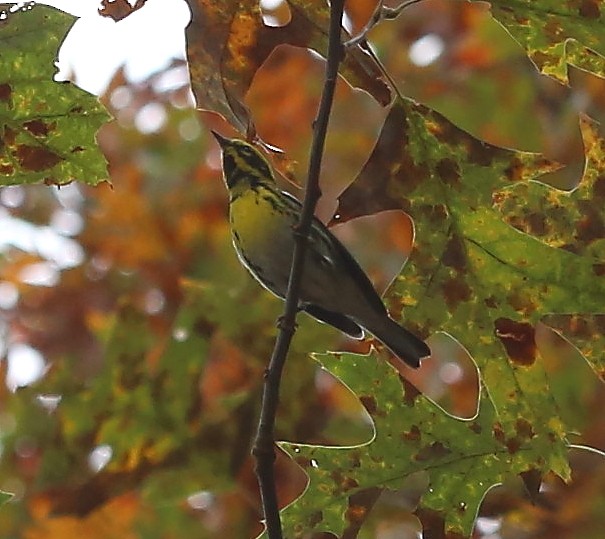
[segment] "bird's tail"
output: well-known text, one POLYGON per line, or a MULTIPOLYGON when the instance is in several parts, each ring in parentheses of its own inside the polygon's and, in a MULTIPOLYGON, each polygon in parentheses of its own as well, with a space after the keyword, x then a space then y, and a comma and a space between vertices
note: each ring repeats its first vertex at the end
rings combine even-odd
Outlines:
POLYGON ((370 332, 398 357, 410 366, 414 368, 419 367, 421 359, 430 356, 431 352, 427 344, 403 327, 389 317, 385 316, 371 326, 363 326, 370 332))

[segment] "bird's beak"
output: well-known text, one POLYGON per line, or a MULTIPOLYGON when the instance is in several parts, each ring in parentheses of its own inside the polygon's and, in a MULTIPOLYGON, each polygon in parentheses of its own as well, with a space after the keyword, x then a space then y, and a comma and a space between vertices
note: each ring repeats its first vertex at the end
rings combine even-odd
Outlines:
POLYGON ((223 146, 230 140, 213 130, 211 130, 211 132, 221 147, 225 147, 223 146))

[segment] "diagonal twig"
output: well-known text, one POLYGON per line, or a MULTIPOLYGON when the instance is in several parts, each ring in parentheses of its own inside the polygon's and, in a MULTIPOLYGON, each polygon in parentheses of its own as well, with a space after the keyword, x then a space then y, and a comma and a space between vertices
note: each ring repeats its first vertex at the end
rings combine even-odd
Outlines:
POLYGON ((279 398, 279 389, 283 367, 295 329, 295 323, 308 239, 316 204, 320 196, 319 177, 328 122, 332 106, 338 72, 338 67, 343 55, 343 49, 341 41, 341 28, 344 0, 332 0, 331 5, 328 50, 324 86, 315 122, 305 194, 299 222, 294 231, 295 244, 283 316, 279 320, 279 331, 269 365, 265 375, 260 418, 252 452, 256 459, 256 473, 260 488, 266 527, 269 539, 283 539, 276 490, 274 468, 275 455, 274 436, 274 427, 279 398))
POLYGON ((364 27, 357 36, 350 39, 344 43, 344 47, 351 47, 365 42, 368 32, 381 21, 386 20, 391 20, 397 18, 402 11, 412 5, 420 2, 423 0, 406 0, 394 8, 384 6, 382 1, 378 3, 372 15, 364 27))

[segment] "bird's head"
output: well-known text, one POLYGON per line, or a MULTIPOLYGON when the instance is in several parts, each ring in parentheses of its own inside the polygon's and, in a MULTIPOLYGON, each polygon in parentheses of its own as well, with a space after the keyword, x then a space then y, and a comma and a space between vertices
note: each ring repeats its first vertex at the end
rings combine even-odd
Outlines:
POLYGON ((223 159, 223 171, 225 180, 229 189, 233 188, 240 182, 247 182, 252 185, 260 183, 273 182, 273 175, 271 169, 267 161, 258 150, 248 143, 239 139, 233 139, 227 138, 214 131, 211 131, 221 147, 223 159))

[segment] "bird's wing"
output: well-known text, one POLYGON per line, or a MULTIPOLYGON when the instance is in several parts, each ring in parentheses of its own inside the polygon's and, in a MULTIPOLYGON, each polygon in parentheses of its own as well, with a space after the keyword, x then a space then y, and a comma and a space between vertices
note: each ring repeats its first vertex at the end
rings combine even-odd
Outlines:
POLYGON ((340 265, 344 265, 350 278, 354 280, 368 303, 378 313, 386 313, 386 309, 382 300, 365 272, 349 251, 327 227, 318 220, 316 220, 318 228, 320 228, 322 238, 329 244, 331 253, 340 258, 340 265))
MULTIPOLYGON (((314 217, 312 227, 312 241, 309 242, 308 248, 318 259, 335 268, 345 267, 349 277, 353 279, 357 284, 361 292, 372 308, 376 309, 377 313, 386 313, 386 309, 380 297, 366 274, 345 246, 330 231, 321 221, 314 217)), ((287 192, 283 192, 284 196, 289 203, 299 212, 302 206, 297 199, 287 192)))
POLYGON ((301 308, 310 315, 320 321, 337 328, 351 337, 357 339, 362 339, 364 335, 363 329, 356 323, 348 317, 342 314, 328 310, 313 304, 305 304, 301 308))

